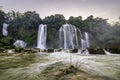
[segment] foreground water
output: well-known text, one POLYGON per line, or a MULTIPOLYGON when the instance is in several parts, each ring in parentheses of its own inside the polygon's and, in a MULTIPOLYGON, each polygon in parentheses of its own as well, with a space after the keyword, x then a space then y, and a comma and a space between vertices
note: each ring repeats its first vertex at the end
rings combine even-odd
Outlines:
POLYGON ((51 54, 45 53, 27 54, 9 54, 5 53, 0 55, 0 80, 120 80, 120 55, 86 55, 72 54, 60 52, 55 52, 57 53, 49 53, 51 54), (59 69, 63 68, 68 65, 69 65, 73 64, 76 68, 80 69, 70 74, 58 75, 59 71, 59 69))

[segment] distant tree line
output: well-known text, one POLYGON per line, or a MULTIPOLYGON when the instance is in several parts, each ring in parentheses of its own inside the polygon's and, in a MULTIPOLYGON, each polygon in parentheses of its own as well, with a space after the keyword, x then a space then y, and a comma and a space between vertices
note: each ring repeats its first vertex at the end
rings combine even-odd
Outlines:
POLYGON ((2 10, 0 10, 0 47, 9 46, 13 45, 13 41, 14 42, 18 39, 24 40, 28 45, 28 47, 31 47, 36 46, 37 42, 37 36, 39 24, 47 24, 48 27, 47 32, 48 35, 47 40, 47 46, 50 48, 58 48, 59 42, 59 29, 63 24, 68 23, 74 25, 81 30, 82 34, 86 31, 87 32, 89 33, 91 46, 93 47, 100 46, 119 46, 120 44, 120 22, 116 22, 112 25, 106 21, 108 20, 98 17, 94 18, 94 16, 92 15, 88 16, 87 18, 83 20, 82 17, 82 16, 75 17, 71 16, 68 20, 65 20, 65 17, 61 14, 57 14, 49 16, 48 16, 43 19, 40 18, 39 14, 34 11, 28 11, 24 13, 17 12, 13 11, 6 13, 2 10), (9 34, 7 37, 4 37, 2 34, 2 30, 3 24, 4 22, 9 24, 8 30, 9 34))

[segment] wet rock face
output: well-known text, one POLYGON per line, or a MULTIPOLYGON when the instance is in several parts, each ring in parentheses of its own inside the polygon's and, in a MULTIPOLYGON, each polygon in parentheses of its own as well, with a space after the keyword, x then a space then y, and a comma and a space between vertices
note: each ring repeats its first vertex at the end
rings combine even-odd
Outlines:
POLYGON ((54 49, 48 49, 47 52, 50 53, 54 52, 54 49))
POLYGON ((120 48, 118 47, 114 47, 112 48, 105 48, 106 50, 114 54, 120 54, 120 48))
POLYGON ((0 48, 0 53, 4 52, 5 49, 4 48, 0 48))
POLYGON ((39 51, 42 52, 53 53, 54 51, 54 49, 45 49, 43 50, 43 49, 39 51))
POLYGON ((15 52, 20 53, 29 53, 27 54, 32 53, 36 53, 41 51, 39 49, 29 48, 24 48, 26 49, 22 48, 18 47, 20 48, 15 48, 15 52))
POLYGON ((89 53, 92 54, 105 54, 105 53, 102 48, 88 48, 89 53))
POLYGON ((78 51, 78 49, 71 49, 70 48, 69 53, 77 53, 78 51))
POLYGON ((78 49, 70 49, 68 50, 62 50, 63 52, 68 53, 77 53, 78 51, 78 49))
POLYGON ((112 54, 120 54, 120 47, 107 47, 103 48, 88 48, 89 53, 92 54, 106 54, 104 50, 105 50, 112 54))
POLYGON ((58 52, 62 51, 62 49, 54 49, 54 52, 58 52))

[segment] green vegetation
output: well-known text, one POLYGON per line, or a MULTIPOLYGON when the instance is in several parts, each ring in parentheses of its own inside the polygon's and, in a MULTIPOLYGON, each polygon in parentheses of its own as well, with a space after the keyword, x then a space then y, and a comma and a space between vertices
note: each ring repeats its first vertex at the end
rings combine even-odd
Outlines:
POLYGON ((71 16, 68 20, 65 20, 65 17, 61 14, 57 14, 49 16, 48 16, 43 19, 40 18, 39 14, 34 11, 28 11, 24 13, 17 12, 13 11, 6 13, 4 11, 0 10, 0 47, 4 47, 7 46, 13 47, 14 46, 10 46, 18 39, 21 39, 27 42, 27 47, 36 46, 37 38, 37 33, 39 24, 47 24, 47 43, 47 47, 50 48, 59 48, 59 29, 63 24, 68 23, 75 25, 78 28, 82 31, 82 35, 86 30, 89 34, 91 43, 91 47, 102 46, 110 46, 110 45, 114 46, 119 46, 120 44, 120 21, 116 22, 112 25, 106 21, 108 20, 98 17, 95 18, 93 15, 88 16, 87 18, 83 20, 82 17, 82 16, 75 17, 71 16), (7 37, 2 36, 2 26, 4 22, 9 24, 8 30, 9 34, 7 37))
POLYGON ((21 52, 25 49, 20 47, 15 47, 15 52, 21 53, 21 52))

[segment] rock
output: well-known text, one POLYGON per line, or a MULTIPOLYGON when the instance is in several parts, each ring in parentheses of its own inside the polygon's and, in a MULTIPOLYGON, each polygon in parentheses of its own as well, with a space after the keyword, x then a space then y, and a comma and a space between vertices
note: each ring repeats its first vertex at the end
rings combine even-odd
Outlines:
POLYGON ((0 48, 0 53, 4 52, 5 49, 4 48, 0 48))
POLYGON ((14 49, 10 49, 6 51, 9 53, 15 53, 15 50, 14 49))
POLYGON ((40 52, 47 52, 47 49, 41 50, 40 48, 40 52))
POLYGON ((78 51, 78 49, 71 49, 67 51, 69 51, 69 53, 77 53, 78 51))
POLYGON ((92 54, 105 54, 105 53, 102 48, 88 48, 89 53, 92 54))
POLYGON ((48 49, 47 52, 49 53, 53 53, 54 51, 54 49, 48 49))
POLYGON ((54 52, 58 52, 62 51, 62 49, 54 49, 54 52))
POLYGON ((32 53, 32 50, 30 49, 24 49, 23 52, 26 53, 32 53))
POLYGON ((108 51, 114 54, 120 54, 120 48, 118 47, 114 47, 112 48, 108 48, 109 50, 108 51))

